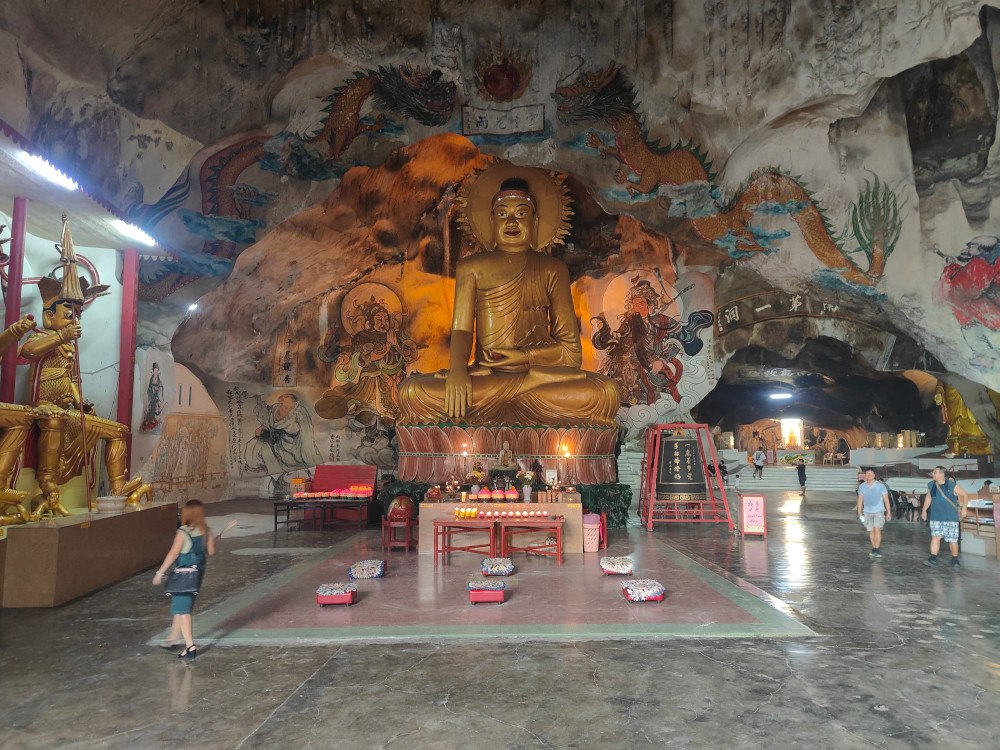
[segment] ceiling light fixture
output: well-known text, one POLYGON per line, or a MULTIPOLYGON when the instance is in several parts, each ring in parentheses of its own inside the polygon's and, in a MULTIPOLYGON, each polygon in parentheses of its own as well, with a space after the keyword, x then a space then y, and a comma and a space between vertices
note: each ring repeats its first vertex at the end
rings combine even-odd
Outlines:
POLYGON ((156 240, 151 236, 139 228, 120 219, 113 219, 111 223, 115 230, 127 237, 148 246, 156 246, 156 240))
POLYGON ((792 394, 785 392, 778 392, 769 394, 769 398, 773 400, 786 400, 792 398, 792 394))
POLYGON ((79 184, 43 158, 25 151, 17 153, 17 160, 30 169, 37 175, 65 189, 74 191, 79 189, 79 184))
POLYGON ((187 308, 189 312, 192 312, 198 309, 198 304, 196 303, 192 303, 187 308))

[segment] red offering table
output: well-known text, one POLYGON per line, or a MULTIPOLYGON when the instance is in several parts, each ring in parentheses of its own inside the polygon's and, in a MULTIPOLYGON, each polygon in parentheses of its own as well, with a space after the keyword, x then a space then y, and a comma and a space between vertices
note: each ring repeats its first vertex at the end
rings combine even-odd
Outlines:
POLYGON ((445 520, 433 521, 434 539, 434 562, 437 566, 439 555, 444 558, 448 553, 461 551, 496 557, 496 541, 494 531, 495 522, 491 520, 468 519, 458 520, 445 520), (453 536, 472 534, 486 532, 489 541, 475 544, 457 545, 453 543, 453 536))
POLYGON ((541 556, 555 556, 560 566, 562 562, 562 540, 563 518, 550 518, 542 520, 500 519, 500 557, 509 557, 511 552, 523 551, 541 556), (526 534, 536 534, 541 531, 546 533, 546 538, 550 535, 555 536, 556 542, 552 544, 528 541, 524 546, 513 546, 512 541, 515 536, 526 534))
POLYGON ((583 511, 581 502, 539 503, 461 503, 456 501, 430 502, 425 501, 420 504, 418 519, 419 536, 418 553, 431 555, 434 547, 434 522, 441 520, 454 520, 454 512, 456 508, 475 508, 479 511, 492 514, 489 519, 499 524, 501 512, 509 513, 508 520, 515 521, 514 512, 520 511, 524 520, 524 513, 533 511, 540 515, 543 510, 549 514, 545 518, 562 516, 566 519, 562 529, 563 554, 583 554, 583 511))

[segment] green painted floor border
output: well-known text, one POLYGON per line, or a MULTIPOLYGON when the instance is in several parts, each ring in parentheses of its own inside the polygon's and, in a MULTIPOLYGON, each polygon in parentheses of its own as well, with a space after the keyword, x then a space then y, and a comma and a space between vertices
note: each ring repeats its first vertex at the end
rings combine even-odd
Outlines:
MULTIPOLYGON (((308 646, 356 643, 430 641, 461 641, 475 639, 566 640, 697 639, 733 638, 787 638, 818 637, 816 633, 794 617, 762 599, 761 595, 774 599, 747 583, 758 595, 748 591, 661 539, 653 537, 674 563, 758 620, 758 623, 646 624, 628 622, 614 625, 550 625, 434 626, 406 626, 239 629, 225 633, 219 629, 223 622, 304 574, 320 562, 338 554, 339 549, 353 539, 353 535, 331 546, 322 549, 282 571, 226 599, 194 619, 195 639, 200 645, 308 646)), ((165 629, 148 641, 150 646, 163 640, 167 633, 165 629)))

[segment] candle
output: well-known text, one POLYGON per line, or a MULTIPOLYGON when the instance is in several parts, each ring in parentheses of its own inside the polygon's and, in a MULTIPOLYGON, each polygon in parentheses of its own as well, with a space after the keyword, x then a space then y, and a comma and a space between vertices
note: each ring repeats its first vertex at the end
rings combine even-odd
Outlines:
POLYGON ((466 502, 468 498, 468 494, 466 491, 462 491, 461 494, 461 502, 466 502))

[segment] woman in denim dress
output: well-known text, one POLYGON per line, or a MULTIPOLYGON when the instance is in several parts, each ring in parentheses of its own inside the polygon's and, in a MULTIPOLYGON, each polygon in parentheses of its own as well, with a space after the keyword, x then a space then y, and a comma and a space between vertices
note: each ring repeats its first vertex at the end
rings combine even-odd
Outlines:
MULTIPOLYGON (((176 534, 171 548, 153 579, 153 584, 158 585, 163 581, 164 573, 174 567, 196 567, 199 571, 199 586, 204 573, 207 556, 214 555, 217 541, 225 531, 236 525, 236 521, 231 522, 221 533, 213 537, 205 520, 203 503, 199 500, 188 500, 182 511, 181 525, 176 534)), ((182 636, 185 649, 179 654, 179 658, 192 659, 197 656, 197 648, 193 642, 192 612, 197 592, 171 594, 171 611, 173 622, 169 635, 162 645, 165 649, 180 645, 178 637, 182 636)))

